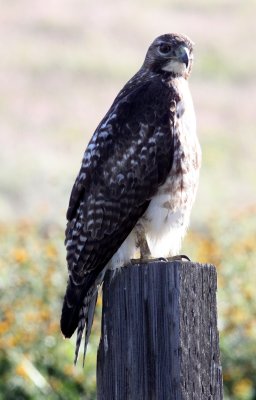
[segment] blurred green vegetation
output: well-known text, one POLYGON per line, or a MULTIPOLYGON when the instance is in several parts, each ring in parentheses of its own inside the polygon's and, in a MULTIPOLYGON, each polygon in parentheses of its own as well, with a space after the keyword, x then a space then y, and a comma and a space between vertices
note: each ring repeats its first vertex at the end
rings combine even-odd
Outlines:
POLYGON ((211 220, 206 231, 192 231, 188 237, 186 243, 189 254, 195 259, 202 262, 210 262, 216 265, 218 276, 218 291, 217 295, 218 305, 218 323, 220 335, 220 344, 225 393, 225 400, 256 400, 256 293, 255 289, 256 275, 255 263, 256 249, 256 205, 239 212, 228 219, 211 220))
MULTIPOLYGON (((88 400, 96 398, 96 354, 100 333, 101 297, 99 300, 84 371, 80 357, 77 368, 73 366, 75 339, 66 341, 62 338, 59 327, 60 312, 66 277, 65 259, 62 230, 55 226, 34 224, 30 221, 23 220, 11 226, 4 224, 0 225, 1 256, 0 273, 1 277, 0 298, 1 305, 0 324, 0 399, 84 399, 88 400)), ((247 400, 256 400, 256 394, 256 348, 256 293, 255 289, 256 273, 254 262, 256 255, 255 233, 256 219, 256 207, 248 209, 233 217, 232 221, 212 221, 205 230, 200 229, 190 231, 183 250, 194 259, 201 262, 211 262, 217 266, 218 274, 218 305, 221 352, 226 399, 247 400)))
MULTIPOLYGON (((97 339, 93 336, 89 346, 85 369, 80 366, 76 368, 73 366, 74 350, 74 341, 64 341, 60 332, 59 325, 62 298, 67 276, 65 269, 62 231, 51 226, 39 226, 27 221, 18 222, 11 227, 4 225, 0 225, 0 241, 4 244, 1 249, 1 262, 0 266, 1 282, 0 301, 1 305, 0 318, 0 399, 79 399, 95 399, 95 355, 97 339)), ((96 314, 94 331, 99 332, 100 327, 99 318, 96 314)))

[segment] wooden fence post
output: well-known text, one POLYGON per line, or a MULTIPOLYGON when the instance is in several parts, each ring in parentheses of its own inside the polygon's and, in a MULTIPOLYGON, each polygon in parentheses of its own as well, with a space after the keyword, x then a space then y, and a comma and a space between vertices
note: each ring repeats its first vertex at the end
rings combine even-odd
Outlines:
POLYGON ((97 400, 223 400, 222 377, 219 350, 216 301, 217 278, 215 267, 211 265, 188 262, 171 262, 153 261, 147 264, 139 264, 123 268, 115 273, 108 272, 103 289, 102 329, 97 361, 97 400))

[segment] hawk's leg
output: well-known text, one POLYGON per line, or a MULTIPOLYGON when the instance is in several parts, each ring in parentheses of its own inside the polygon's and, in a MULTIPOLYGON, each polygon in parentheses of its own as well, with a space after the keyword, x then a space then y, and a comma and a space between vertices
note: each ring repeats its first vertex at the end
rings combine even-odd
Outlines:
POLYGON ((144 230, 141 228, 137 234, 138 245, 140 252, 140 260, 142 261, 146 261, 150 259, 151 257, 150 249, 149 248, 145 234, 144 230))
POLYGON ((140 226, 137 232, 137 247, 139 248, 140 252, 140 259, 132 259, 130 260, 132 264, 138 264, 138 262, 142 262, 145 263, 159 261, 165 262, 174 261, 191 261, 189 257, 183 254, 165 258, 166 257, 152 258, 146 237, 145 232, 142 226, 140 226))

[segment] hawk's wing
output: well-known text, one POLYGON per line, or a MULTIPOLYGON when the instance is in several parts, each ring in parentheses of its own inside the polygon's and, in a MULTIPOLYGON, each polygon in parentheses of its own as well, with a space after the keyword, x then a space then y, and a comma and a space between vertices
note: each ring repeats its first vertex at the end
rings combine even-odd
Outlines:
POLYGON ((150 200, 160 186, 165 180, 172 166, 173 146, 173 132, 174 114, 170 110, 170 102, 175 94, 157 78, 132 87, 128 92, 123 91, 116 99, 108 113, 95 132, 85 152, 81 168, 72 191, 67 215, 68 221, 66 232, 67 257, 69 272, 69 280, 62 313, 61 327, 63 333, 67 338, 72 335, 78 324, 79 312, 84 298, 95 282, 97 277, 131 231, 148 206, 150 200))

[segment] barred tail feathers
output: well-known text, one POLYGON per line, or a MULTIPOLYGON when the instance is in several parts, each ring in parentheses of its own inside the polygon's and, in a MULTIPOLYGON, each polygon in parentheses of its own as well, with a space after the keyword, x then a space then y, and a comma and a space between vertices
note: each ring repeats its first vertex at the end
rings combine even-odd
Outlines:
MULTIPOLYGON (((92 295, 93 289, 96 285, 95 278, 88 274, 83 277, 79 277, 79 279, 75 279, 75 275, 70 274, 67 287, 66 292, 63 303, 60 325, 61 326, 61 330, 65 338, 71 338, 71 337, 77 328, 80 320, 80 326, 82 321, 83 315, 81 308, 85 301, 85 297, 89 306, 89 301, 92 295)), ((84 318, 87 316, 84 314, 84 318)))
POLYGON ((80 345, 81 345, 82 337, 85 328, 84 350, 83 357, 83 365, 84 367, 85 358, 88 344, 93 322, 96 304, 97 303, 98 293, 99 288, 103 281, 107 267, 105 267, 101 272, 95 281, 95 285, 91 287, 84 298, 81 308, 79 312, 79 318, 77 330, 77 336, 75 354, 74 364, 76 365, 78 357, 80 345))
POLYGON ((74 364, 76 365, 79 352, 79 350, 81 342, 84 329, 86 324, 86 320, 88 311, 88 307, 90 300, 90 293, 87 293, 89 294, 85 297, 82 305, 79 312, 79 317, 77 331, 77 337, 76 342, 75 355, 74 364))
POLYGON ((77 337, 76 342, 75 355, 74 364, 76 365, 83 334, 84 330, 86 331, 84 348, 83 365, 85 358, 87 346, 89 339, 90 334, 93 321, 94 313, 96 304, 97 296, 97 289, 91 288, 88 292, 84 299, 81 307, 79 313, 79 318, 77 330, 77 337))
POLYGON ((92 298, 89 305, 86 324, 86 329, 84 345, 83 362, 83 366, 84 368, 85 359, 87 348, 88 343, 91 332, 94 317, 95 309, 96 305, 98 296, 98 290, 96 290, 96 291, 92 297, 92 298))

